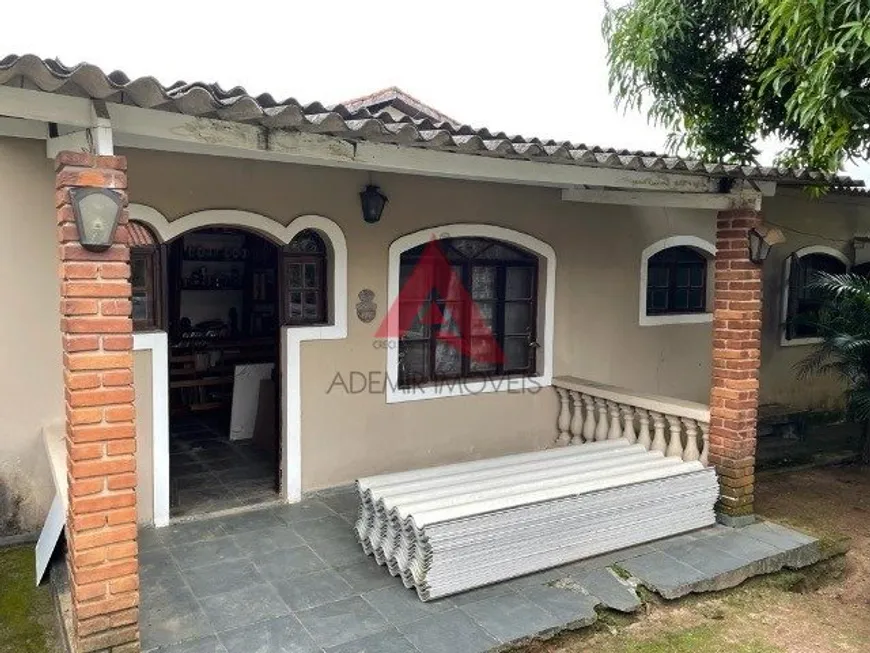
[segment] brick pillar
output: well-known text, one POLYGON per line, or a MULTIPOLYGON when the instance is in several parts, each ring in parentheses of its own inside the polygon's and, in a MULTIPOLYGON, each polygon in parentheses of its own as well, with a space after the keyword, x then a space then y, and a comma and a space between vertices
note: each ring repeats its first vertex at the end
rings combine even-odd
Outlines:
POLYGON ((126 199, 126 160, 122 157, 95 156, 83 153, 61 152, 56 159, 56 190, 61 290, 61 323, 66 407, 69 504, 66 527, 67 556, 73 605, 74 635, 79 652, 105 651, 116 653, 139 651, 138 614, 139 597, 136 510, 136 481, 132 357, 132 332, 126 207, 115 237, 115 242, 106 252, 89 252, 80 245, 68 190, 77 187, 99 187, 117 190, 126 199))
POLYGON ((751 521, 753 512, 757 409, 758 405, 761 330, 762 266, 750 262, 748 255, 748 232, 761 223, 760 215, 750 210, 736 210, 719 213, 717 221, 717 252, 715 266, 714 314, 713 327, 710 445, 709 462, 716 466, 720 481, 719 511, 723 522, 737 525, 751 521))

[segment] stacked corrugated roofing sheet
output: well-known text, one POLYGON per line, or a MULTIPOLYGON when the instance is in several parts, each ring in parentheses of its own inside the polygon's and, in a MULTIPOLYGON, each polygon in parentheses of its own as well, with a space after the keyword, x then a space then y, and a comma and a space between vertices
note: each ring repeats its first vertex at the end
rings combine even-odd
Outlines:
POLYGON ((713 524, 718 487, 714 470, 695 462, 683 462, 620 439, 570 447, 361 479, 357 483, 361 506, 356 532, 364 549, 408 587, 415 587, 422 601, 429 600, 713 524))
POLYGON ((747 166, 702 161, 650 152, 592 146, 564 141, 525 137, 432 119, 421 110, 422 118, 406 116, 397 119, 386 111, 371 112, 364 101, 357 99, 344 104, 327 105, 317 102, 304 104, 291 97, 278 101, 270 94, 251 95, 241 86, 226 90, 217 84, 200 82, 163 85, 153 77, 130 78, 120 70, 106 74, 98 67, 85 63, 67 67, 58 60, 42 59, 33 55, 8 55, 0 60, 0 84, 66 95, 85 97, 156 110, 263 126, 267 128, 324 134, 355 141, 387 142, 405 146, 501 158, 540 161, 556 164, 590 166, 632 170, 663 171, 745 179, 768 180, 786 184, 831 184, 844 187, 861 186, 864 182, 813 170, 751 165, 747 166))

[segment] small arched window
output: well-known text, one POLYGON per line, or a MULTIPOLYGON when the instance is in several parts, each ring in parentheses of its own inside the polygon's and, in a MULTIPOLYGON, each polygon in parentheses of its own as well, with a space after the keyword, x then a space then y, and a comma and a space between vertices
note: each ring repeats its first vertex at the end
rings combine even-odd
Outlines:
POLYGON ((162 328, 163 302, 161 291, 163 286, 160 244, 152 230, 141 222, 129 221, 128 226, 130 249, 130 273, 132 297, 132 317, 134 330, 139 331, 162 328))
POLYGON ((787 264, 787 288, 785 338, 790 341, 818 337, 819 333, 817 324, 819 311, 823 303, 823 295, 811 285, 819 272, 841 274, 848 271, 848 264, 838 256, 826 252, 811 251, 804 254, 797 252, 789 257, 787 264))
POLYGON ((322 238, 313 229, 306 229, 297 234, 284 249, 283 262, 284 284, 284 323, 289 325, 322 324, 327 321, 327 287, 326 270, 327 248, 322 238))
POLYGON ((687 246, 678 246, 665 249, 651 256, 647 263, 646 314, 650 316, 702 313, 707 312, 707 280, 708 260, 706 256, 695 249, 687 246))
POLYGON ((403 387, 445 379, 485 378, 500 375, 532 375, 536 369, 536 349, 538 260, 536 256, 506 242, 491 239, 469 237, 437 240, 403 252, 400 257, 399 324, 399 385, 403 387))

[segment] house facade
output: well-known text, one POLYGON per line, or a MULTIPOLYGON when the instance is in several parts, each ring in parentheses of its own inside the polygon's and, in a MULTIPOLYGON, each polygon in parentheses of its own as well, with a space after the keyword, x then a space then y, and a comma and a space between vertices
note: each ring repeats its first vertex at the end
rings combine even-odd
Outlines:
POLYGON ((840 388, 827 380, 796 381, 793 368, 815 340, 811 325, 794 327, 815 305, 804 284, 813 269, 844 270, 863 264, 864 235, 870 234, 870 204, 851 181, 800 171, 712 166, 651 155, 524 140, 462 126, 395 89, 332 108, 289 101, 269 106, 201 84, 168 88, 83 66, 71 69, 29 57, 0 60, 0 214, 6 235, 0 260, 5 307, 0 450, 0 535, 37 530, 58 495, 66 494, 63 513, 82 651, 135 643, 136 524, 166 526, 171 520, 262 501, 296 501, 305 493, 349 484, 361 476, 547 448, 572 428, 564 415, 564 377, 611 386, 628 399, 637 395, 706 415, 705 446, 723 481, 723 513, 751 515, 755 415, 760 402, 823 409, 837 404, 840 388), (97 187, 117 192, 126 205, 111 247, 97 253, 81 246, 69 189, 97 187), (434 242, 450 277, 413 294, 407 280, 426 273, 426 247, 434 242), (786 236, 762 263, 749 260, 749 232, 776 227, 786 236), (377 222, 364 220, 360 193, 374 185, 388 200, 377 222), (814 183, 838 187, 815 200, 803 188, 814 183), (203 485, 221 484, 218 498, 203 485), (254 388, 245 405, 240 388, 254 388))

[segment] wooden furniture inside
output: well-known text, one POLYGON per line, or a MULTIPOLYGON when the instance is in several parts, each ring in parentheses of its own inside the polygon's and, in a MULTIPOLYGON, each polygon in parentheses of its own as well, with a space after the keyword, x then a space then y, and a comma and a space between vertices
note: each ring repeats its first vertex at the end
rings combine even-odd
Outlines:
POLYGON ((277 343, 279 330, 278 277, 279 249, 261 237, 230 229, 203 229, 184 236, 170 246, 168 256, 170 350, 169 367, 170 406, 173 414, 218 410, 230 411, 235 367, 240 364, 273 363, 278 359, 277 343))

